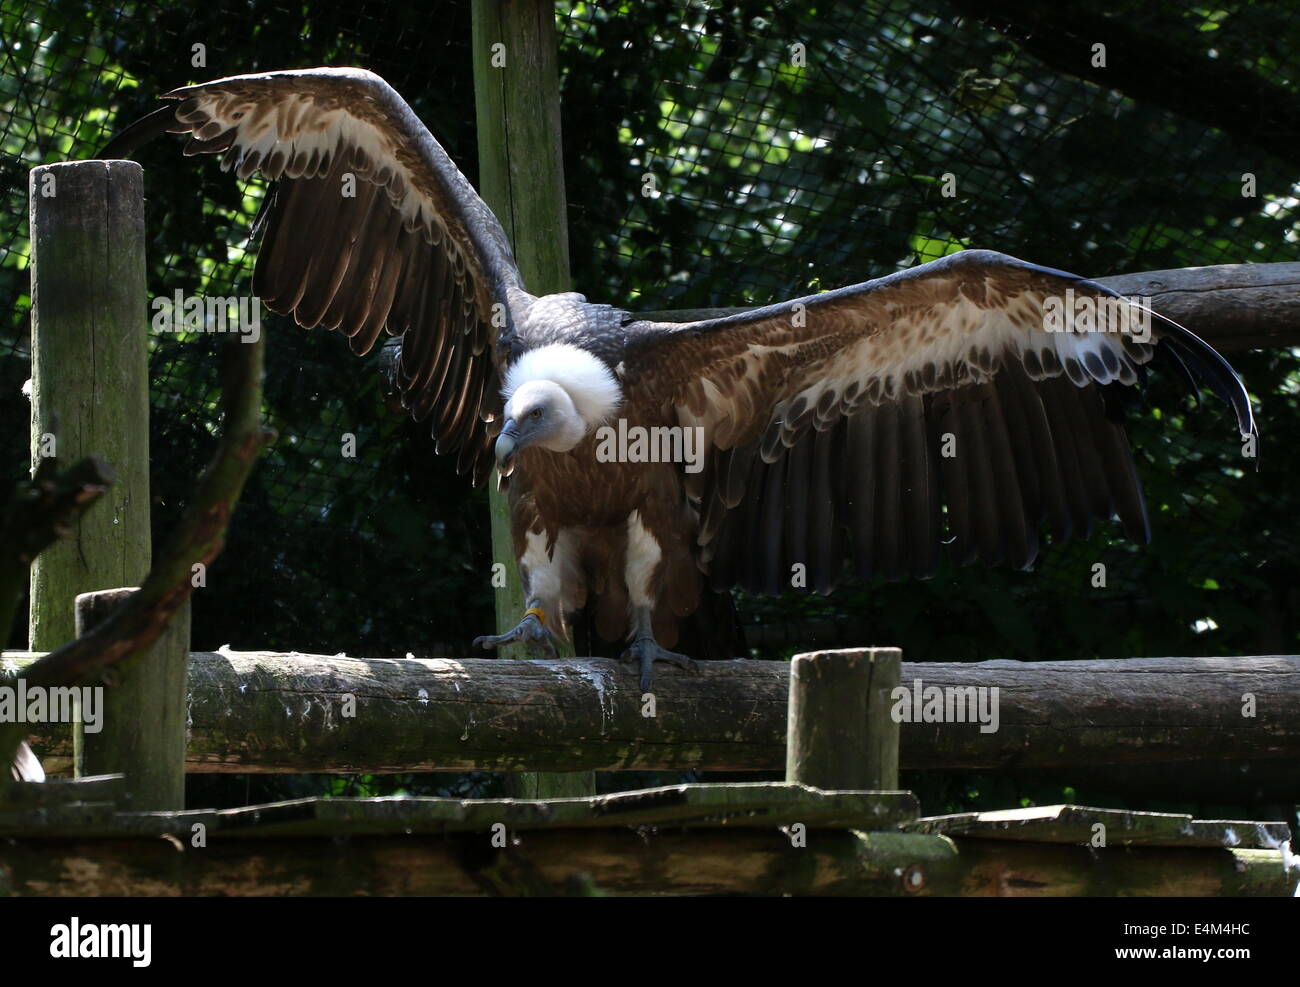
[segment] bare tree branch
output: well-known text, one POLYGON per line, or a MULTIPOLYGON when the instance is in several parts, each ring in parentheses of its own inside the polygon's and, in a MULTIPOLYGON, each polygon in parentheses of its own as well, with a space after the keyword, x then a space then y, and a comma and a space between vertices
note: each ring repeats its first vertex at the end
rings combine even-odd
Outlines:
MULTIPOLYGON (((192 593, 192 567, 197 563, 210 564, 223 549, 226 530, 244 485, 262 448, 274 438, 274 433, 261 425, 261 387, 264 359, 264 336, 254 343, 241 342, 246 337, 232 336, 224 347, 222 405, 224 421, 223 435, 184 518, 163 552, 156 556, 143 585, 114 614, 79 638, 54 651, 27 669, 24 676, 31 686, 77 685, 94 679, 107 668, 139 657, 155 642, 175 612, 192 593)), ((21 739, 23 728, 20 724, 0 724, 0 763, 10 762, 21 739)), ((0 771, 0 793, 10 780, 0 771)))

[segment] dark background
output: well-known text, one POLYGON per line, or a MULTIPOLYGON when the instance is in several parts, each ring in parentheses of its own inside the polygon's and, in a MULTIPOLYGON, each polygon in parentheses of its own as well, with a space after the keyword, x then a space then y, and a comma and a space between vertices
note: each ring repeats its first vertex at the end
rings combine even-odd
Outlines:
MULTIPOLYGON (((937 0, 856 4, 658 3, 557 5, 572 265, 576 290, 634 310, 762 303, 864 280, 965 247, 988 247, 1088 276, 1209 264, 1295 260, 1297 237, 1296 134, 1284 126, 1300 116, 1293 64, 1300 24, 1284 7, 1241 3, 974 4, 937 0), (1089 66, 1092 43, 1107 43, 1107 69, 1089 66), (957 198, 939 194, 943 173, 957 176, 957 198), (1256 175, 1258 196, 1242 197, 1242 174, 1256 175), (805 67, 792 66, 793 43, 804 45, 805 67), (640 195, 647 172, 661 194, 640 195)), ((1236 429, 1212 396, 1198 408, 1178 380, 1156 380, 1130 427, 1152 516, 1153 544, 1139 550, 1108 523, 1087 540, 1045 547, 1033 572, 947 568, 928 582, 848 584, 835 595, 739 601, 756 656, 868 643, 898 644, 914 662, 1300 652, 1297 505, 1288 465, 1300 435, 1296 350, 1232 353, 1255 399, 1262 435, 1261 471, 1242 474, 1236 429), (1107 563, 1107 587, 1091 587, 1091 565, 1107 563)), ((375 371, 324 329, 308 333, 270 316, 266 417, 281 436, 250 480, 227 547, 194 600, 193 647, 458 657, 493 624, 486 494, 468 489, 418 426, 385 411, 375 371), (340 457, 340 435, 358 436, 358 459, 340 457)), ((378 72, 403 94, 468 176, 477 176, 469 3, 120 3, 3 0, 0 11, 0 483, 27 469, 28 283, 26 172, 35 164, 92 155, 113 131, 154 107, 158 92, 228 74, 317 65, 360 65, 378 72), (191 66, 191 45, 206 45, 207 67, 191 66)), ((263 190, 256 180, 243 187, 212 160, 184 159, 175 137, 145 149, 151 292, 231 293, 250 284, 248 229, 263 190)), ((171 530, 211 449, 217 390, 216 337, 155 334, 151 339, 154 538, 171 530)), ((192 778, 191 803, 221 804, 310 792, 495 792, 499 780, 485 776, 321 778, 192 778)), ((1098 787, 950 776, 918 780, 926 812, 1079 798, 1098 804, 1155 804, 1098 787)), ((611 775, 602 787, 624 787, 642 779, 611 775)), ((1217 808, 1212 792, 1192 812, 1217 808)), ((8 646, 26 645, 19 626, 8 646)))

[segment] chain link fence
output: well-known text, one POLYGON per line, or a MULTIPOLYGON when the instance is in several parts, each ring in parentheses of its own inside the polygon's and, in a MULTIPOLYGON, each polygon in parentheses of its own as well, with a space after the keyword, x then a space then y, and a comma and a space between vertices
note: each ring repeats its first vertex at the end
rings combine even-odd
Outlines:
MULTIPOLYGON (((991 248, 1087 275, 1211 264, 1294 260, 1297 234, 1295 159, 1277 142, 1277 116, 1300 99, 1283 57, 1299 27, 1284 11, 1238 2, 1207 10, 1123 3, 1061 53, 1065 27, 1032 5, 931 0, 840 5, 656 2, 557 5, 572 262, 576 289, 633 310, 759 304, 872 278, 965 247, 991 248), (1187 75, 1208 78, 1237 114, 1187 99, 1187 75), (1132 64, 1144 41, 1181 64, 1132 64), (1253 175, 1256 195, 1242 195, 1243 175, 1253 175)), ((1234 426, 1213 399, 1195 409, 1177 381, 1155 381, 1131 425, 1153 518, 1154 544, 1142 550, 1119 541, 1118 524, 1064 546, 1046 546, 1034 573, 945 569, 928 583, 849 585, 831 598, 742 599, 742 613, 763 655, 852 643, 900 643, 912 658, 1071 657, 1297 651, 1300 541, 1286 452, 1299 429, 1295 351, 1278 349, 1231 355, 1259 401, 1263 469, 1244 473, 1234 426), (1107 564, 1106 586, 1095 586, 1094 563, 1107 564)), ((255 473, 232 527, 232 539, 194 603, 194 646, 459 656, 492 622, 487 504, 436 457, 425 430, 386 411, 375 370, 324 330, 308 332, 270 317, 266 415, 282 437, 255 473), (341 455, 344 434, 357 436, 357 458, 341 455)), ((156 94, 186 83, 255 70, 354 63, 379 72, 404 95, 468 176, 477 175, 469 5, 239 3, 206 5, 4 0, 0 15, 0 303, 0 464, 11 479, 28 467, 24 381, 30 373, 26 173, 35 164, 93 155, 112 132, 153 107, 156 94)), ((235 294, 251 282, 249 227, 264 188, 242 184, 167 140, 141 151, 149 200, 149 291, 235 294)), ((170 531, 211 448, 218 388, 215 338, 157 333, 151 340, 154 537, 170 531)))

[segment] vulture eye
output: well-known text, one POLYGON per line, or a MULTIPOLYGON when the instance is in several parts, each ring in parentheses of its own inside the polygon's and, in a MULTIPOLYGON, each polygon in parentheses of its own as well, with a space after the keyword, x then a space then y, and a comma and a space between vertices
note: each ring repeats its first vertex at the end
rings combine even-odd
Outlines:
POLYGON ((533 419, 539 419, 542 415, 542 410, 540 407, 532 410, 529 417, 533 419))

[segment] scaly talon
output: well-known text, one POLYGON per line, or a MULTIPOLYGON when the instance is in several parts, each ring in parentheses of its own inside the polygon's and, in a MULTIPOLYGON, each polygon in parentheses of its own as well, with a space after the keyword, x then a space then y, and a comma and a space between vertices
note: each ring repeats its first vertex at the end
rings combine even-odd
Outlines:
POLYGON ((536 613, 528 612, 516 627, 504 634, 476 637, 473 643, 473 648, 495 649, 505 645, 519 642, 524 644, 530 656, 553 659, 558 657, 557 644, 555 634, 545 627, 536 613))
POLYGON ((648 691, 651 685, 653 676, 653 663, 657 661, 667 662, 686 671, 694 672, 698 670, 696 662, 687 656, 664 649, 650 637, 643 637, 635 639, 621 656, 622 660, 639 662, 640 686, 643 691, 648 691))

